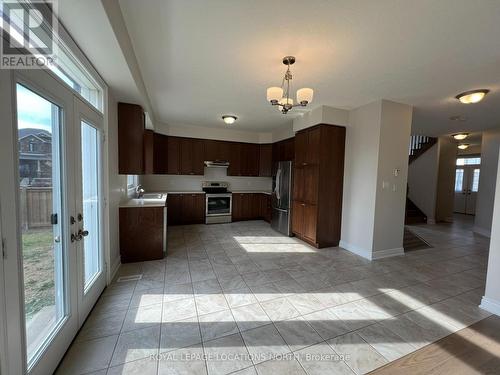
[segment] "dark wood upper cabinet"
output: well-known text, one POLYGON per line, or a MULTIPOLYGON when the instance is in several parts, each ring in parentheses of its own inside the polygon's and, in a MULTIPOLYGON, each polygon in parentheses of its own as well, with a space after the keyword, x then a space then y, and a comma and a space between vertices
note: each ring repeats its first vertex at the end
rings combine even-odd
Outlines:
POLYGON ((144 156, 144 146, 145 126, 144 113, 142 107, 138 105, 125 103, 118 103, 118 140, 119 174, 143 174, 145 169, 144 156))
POLYGON ((211 161, 228 161, 230 156, 230 143, 232 142, 213 140, 204 140, 205 156, 204 160, 211 161))
POLYGON ((326 125, 319 125, 299 132, 295 136, 295 157, 292 214, 292 231, 299 237, 317 247, 337 246, 340 239, 343 185, 345 141, 345 127, 326 125))
POLYGON ((240 143, 240 176, 259 176, 259 162, 260 152, 258 144, 244 143, 240 143))
POLYGON ((154 174, 168 174, 168 137, 165 135, 157 133, 154 133, 153 143, 154 155, 154 174))
POLYGON ((168 136, 167 143, 167 174, 180 174, 180 140, 178 137, 174 137, 168 136))
POLYGON ((266 177, 271 177, 272 175, 272 144, 263 144, 259 145, 259 153, 260 151, 259 160, 259 176, 266 177))
POLYGON ((204 159, 205 155, 204 150, 204 142, 202 139, 184 138, 180 138, 180 168, 180 174, 185 175, 204 175, 204 159))
POLYGON ((144 155, 143 164, 144 162, 143 170, 143 174, 155 174, 154 151, 154 131, 150 130, 145 130, 143 138, 143 145, 144 155))
POLYGON ((241 176, 241 156, 240 152, 241 144, 236 142, 230 142, 229 145, 229 163, 230 163, 227 171, 227 175, 234 176, 241 176))

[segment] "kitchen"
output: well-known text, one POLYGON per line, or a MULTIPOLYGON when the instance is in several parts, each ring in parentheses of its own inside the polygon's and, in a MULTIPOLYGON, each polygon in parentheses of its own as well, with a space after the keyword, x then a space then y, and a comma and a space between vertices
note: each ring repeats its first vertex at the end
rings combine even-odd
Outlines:
POLYGON ((345 134, 345 128, 331 125, 320 125, 297 133, 295 137, 288 138, 272 143, 253 143, 173 136, 155 132, 146 128, 144 111, 138 104, 118 103, 119 152, 119 174, 140 175, 140 183, 146 192, 164 193, 160 199, 151 199, 132 197, 122 202, 120 209, 120 244, 122 263, 163 258, 168 252, 166 240, 168 226, 179 225, 227 223, 246 220, 265 220, 277 231, 289 236, 294 235, 315 247, 338 246, 340 231, 345 134))

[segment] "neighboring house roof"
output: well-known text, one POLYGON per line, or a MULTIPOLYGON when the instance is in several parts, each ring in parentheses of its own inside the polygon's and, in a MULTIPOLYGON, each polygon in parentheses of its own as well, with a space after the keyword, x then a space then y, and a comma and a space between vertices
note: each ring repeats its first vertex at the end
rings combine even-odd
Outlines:
POLYGON ((32 128, 21 128, 23 129, 18 129, 18 136, 19 140, 20 140, 26 137, 31 136, 37 137, 39 139, 43 142, 46 142, 51 140, 51 133, 47 131, 42 129, 32 128))

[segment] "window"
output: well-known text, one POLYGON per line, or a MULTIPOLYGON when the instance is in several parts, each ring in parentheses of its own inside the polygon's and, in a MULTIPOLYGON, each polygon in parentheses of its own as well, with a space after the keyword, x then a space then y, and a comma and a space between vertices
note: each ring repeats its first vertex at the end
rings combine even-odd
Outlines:
POLYGON ((458 169, 456 170, 455 187, 455 192, 460 192, 464 189, 462 189, 463 185, 464 169, 458 169))
MULTIPOLYGON (((85 99, 90 104, 101 112, 103 111, 103 88, 90 72, 72 51, 78 48, 71 39, 64 29, 61 24, 58 24, 58 35, 54 35, 56 38, 53 43, 58 47, 54 50, 55 59, 54 63, 48 66, 52 72, 56 75, 72 89, 85 99), (63 38, 70 43, 69 46, 63 39, 63 38)), ((32 30, 25 23, 31 18, 21 16, 15 11, 5 13, 0 6, 0 28, 9 32, 11 37, 22 45, 25 39, 34 39, 41 45, 43 40, 52 38, 52 26, 48 24, 45 20, 40 20, 44 27, 38 28, 40 35, 34 35, 32 30)), ((15 3, 26 7, 29 2, 18 0, 10 0, 9 3, 15 3)), ((2 6, 7 6, 7 3, 2 6)))
POLYGON ((475 157, 467 157, 457 158, 456 164, 457 166, 472 165, 480 165, 481 163, 481 157, 473 156, 475 157))
POLYGON ((471 188, 472 192, 478 192, 479 183, 480 169, 474 169, 473 174, 473 179, 472 186, 471 188))
POLYGON ((136 175, 127 175, 127 192, 129 197, 135 194, 135 190, 138 184, 138 176, 136 175))

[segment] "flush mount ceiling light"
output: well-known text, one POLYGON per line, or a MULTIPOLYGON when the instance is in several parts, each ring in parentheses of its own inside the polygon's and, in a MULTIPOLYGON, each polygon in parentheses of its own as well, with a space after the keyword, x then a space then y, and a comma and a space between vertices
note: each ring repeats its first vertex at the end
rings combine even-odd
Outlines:
POLYGON ((282 81, 281 87, 271 87, 267 89, 267 99, 272 105, 277 106, 280 111, 285 114, 294 107, 304 107, 313 100, 313 90, 310 88, 302 88, 296 91, 296 96, 297 102, 295 105, 290 95, 292 76, 290 69, 290 65, 294 64, 296 60, 294 56, 285 56, 282 63, 288 66, 282 81))
POLYGON ((457 134, 453 134, 452 137, 456 140, 462 140, 466 139, 469 135, 469 133, 455 133, 457 134))
POLYGON ((225 123, 229 125, 233 124, 237 119, 237 117, 233 115, 223 115, 222 118, 225 123))
POLYGON ((459 144, 458 147, 459 149, 464 150, 468 148, 469 146, 469 144, 459 144))
POLYGON ((481 89, 477 90, 473 90, 464 92, 457 95, 456 97, 461 103, 466 104, 471 104, 480 102, 484 97, 490 90, 486 89, 481 89))

